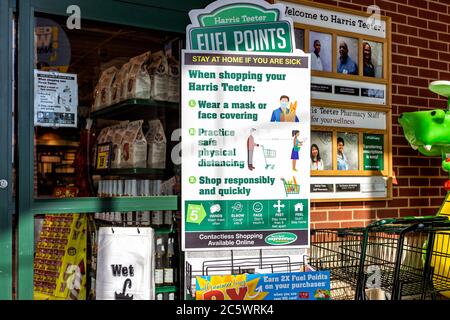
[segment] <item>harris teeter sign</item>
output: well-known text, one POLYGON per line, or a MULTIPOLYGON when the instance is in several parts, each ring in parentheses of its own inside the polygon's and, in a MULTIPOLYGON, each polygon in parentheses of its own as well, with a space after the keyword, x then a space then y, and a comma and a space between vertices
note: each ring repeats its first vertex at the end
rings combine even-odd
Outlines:
POLYGON ((187 28, 187 49, 195 50, 218 51, 241 51, 264 52, 277 52, 292 53, 295 47, 294 33, 291 19, 284 16, 284 5, 272 5, 264 1, 242 1, 225 0, 212 3, 202 10, 192 10, 189 14, 192 23, 187 28))

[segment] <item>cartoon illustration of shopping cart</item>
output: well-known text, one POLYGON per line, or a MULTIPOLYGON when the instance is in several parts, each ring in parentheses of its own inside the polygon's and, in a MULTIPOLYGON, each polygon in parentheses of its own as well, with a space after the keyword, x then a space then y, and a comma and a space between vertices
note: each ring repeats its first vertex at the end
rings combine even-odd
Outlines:
POLYGON ((276 150, 273 150, 265 148, 262 144, 261 146, 262 148, 265 161, 265 169, 270 169, 268 168, 274 169, 275 165, 273 164, 268 163, 267 159, 275 159, 276 157, 276 150))
POLYGON ((280 179, 283 181, 283 182, 286 194, 287 197, 290 194, 299 194, 300 190, 300 186, 297 182, 294 176, 293 179, 294 180, 287 180, 283 178, 280 179))

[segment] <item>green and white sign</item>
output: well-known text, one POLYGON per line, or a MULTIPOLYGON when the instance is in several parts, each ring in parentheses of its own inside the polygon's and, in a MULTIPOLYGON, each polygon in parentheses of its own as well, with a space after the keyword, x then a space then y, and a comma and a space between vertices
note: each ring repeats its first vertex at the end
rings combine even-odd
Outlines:
POLYGON ((364 165, 364 170, 384 170, 384 136, 380 134, 363 134, 363 143, 364 165))
POLYGON ((290 247, 303 248, 309 246, 310 144, 310 81, 309 56, 299 51, 291 54, 275 53, 253 53, 209 52, 185 50, 182 55, 182 173, 183 250, 194 250, 290 247))
POLYGON ((192 10, 189 14, 192 23, 187 28, 187 49, 198 50, 223 51, 277 52, 292 53, 295 48, 294 35, 292 22, 290 18, 284 16, 284 5, 272 5, 264 1, 253 1, 225 0, 212 3, 202 10, 192 10))

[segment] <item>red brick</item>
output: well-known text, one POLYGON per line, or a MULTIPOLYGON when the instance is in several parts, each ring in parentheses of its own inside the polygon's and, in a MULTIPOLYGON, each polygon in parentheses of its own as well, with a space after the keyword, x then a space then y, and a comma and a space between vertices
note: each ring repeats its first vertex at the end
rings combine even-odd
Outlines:
POLYGON ((399 168, 399 175, 404 176, 415 176, 419 175, 419 168, 415 168, 408 167, 404 168, 399 168))
POLYGON ((314 0, 314 2, 321 3, 333 6, 337 6, 337 1, 333 0, 314 0))
POLYGON ((418 16, 418 9, 413 7, 401 5, 398 5, 398 12, 400 12, 410 16, 418 16))
POLYGON ((341 209, 359 208, 362 208, 364 204, 363 201, 354 201, 350 202, 342 202, 341 205, 341 209))
POLYGON ((397 185, 399 186, 408 187, 409 185, 409 179, 407 178, 401 178, 397 177, 397 185))
POLYGON ((339 2, 338 6, 341 7, 350 9, 360 11, 362 11, 362 7, 354 4, 346 3, 339 2))
MULTIPOLYGON (((439 176, 440 174, 440 168, 420 168, 420 176, 439 176)), ((418 173, 417 175, 419 175, 418 173)))
POLYGON ((395 209, 391 208, 389 209, 381 209, 377 210, 377 219, 390 218, 397 218, 398 216, 398 209, 395 209))
POLYGON ((406 65, 408 60, 407 57, 407 56, 395 54, 393 54, 392 57, 392 63, 403 64, 405 64, 406 65))
POLYGON ((450 54, 448 53, 443 52, 439 52, 439 59, 440 61, 449 62, 450 60, 450 54))
POLYGON ((411 57, 409 57, 409 65, 412 66, 424 67, 428 67, 428 60, 426 59, 411 57))
POLYGON ((440 207, 443 203, 444 199, 443 199, 439 197, 440 198, 429 198, 430 200, 430 206, 438 206, 440 207))
POLYGON ((436 215, 438 212, 438 208, 433 208, 429 207, 431 208, 420 208, 420 215, 423 216, 436 215))
MULTIPOLYGON (((407 24, 407 17, 404 15, 403 14, 389 13, 389 15, 392 19, 392 22, 396 23, 407 24)), ((394 40, 392 40, 395 42, 398 42, 394 40)))
POLYGON ((428 167, 430 164, 430 162, 428 158, 422 157, 416 157, 412 158, 409 158, 409 162, 411 166, 424 166, 428 167))
MULTIPOLYGON (((447 101, 440 99, 429 99, 429 101, 430 105, 434 108, 447 108, 447 101)), ((439 164, 440 166, 440 163, 439 164)))
POLYGON ((367 210, 354 210, 353 213, 353 219, 358 220, 368 219, 372 219, 376 218, 376 212, 375 210, 371 210, 365 209, 367 210))
POLYGON ((352 218, 352 211, 346 211, 341 210, 337 211, 329 211, 328 214, 329 221, 334 221, 339 220, 337 221, 347 220, 351 220, 352 218))
POLYGON ((450 23, 450 15, 444 14, 439 14, 438 19, 441 22, 448 24, 450 23))
POLYGON ((438 188, 421 188, 420 191, 420 196, 436 196, 440 194, 440 189, 438 188))
POLYGON ((409 199, 409 206, 412 207, 421 207, 428 206, 429 204, 429 198, 413 198, 409 199))
POLYGON ((364 207, 367 208, 385 208, 386 206, 386 201, 367 201, 365 202, 364 203, 364 207))
POLYGON ((428 8, 427 1, 423 0, 408 0, 408 5, 416 7, 423 8, 427 9, 428 8))
MULTIPOLYGON (((398 93, 404 95, 417 96, 418 94, 418 88, 407 86, 398 86, 398 93)), ((417 71, 417 69, 415 67, 416 73, 417 71)), ((410 68, 413 69, 415 69, 414 68, 410 68)))
POLYGON ((416 86, 428 88, 429 81, 425 79, 412 77, 409 77, 409 84, 413 86, 416 86))
POLYGON ((393 160, 394 166, 398 166, 401 165, 405 166, 409 165, 408 157, 395 157, 394 155, 393 160))
POLYGON ((400 197, 415 196, 419 196, 419 189, 417 188, 400 188, 399 191, 399 195, 400 197))
POLYGON ((428 21, 423 19, 419 19, 414 17, 408 16, 408 25, 415 26, 413 27, 427 28, 427 25, 428 21))
POLYGON ((430 186, 430 182, 428 178, 410 178, 410 186, 426 186, 426 187, 430 186))
POLYGON ((446 72, 440 72, 439 75, 439 80, 450 80, 450 73, 446 72))
POLYGON ((441 157, 431 157, 429 158, 430 160, 430 167, 440 167, 442 162, 442 161, 441 157))
POLYGON ((394 95, 392 97, 392 102, 398 104, 407 104, 407 97, 404 96, 394 95))
POLYGON ((398 188, 394 186, 393 191, 393 197, 398 197, 398 188))
POLYGON ((447 7, 444 5, 429 1, 428 5, 428 9, 434 11, 441 12, 439 13, 447 12, 447 7))
POLYGON ((414 216, 419 214, 417 213, 421 212, 417 209, 413 208, 402 208, 398 210, 401 217, 410 216, 414 216))
POLYGON ((445 42, 446 43, 450 43, 450 34, 448 33, 439 33, 438 36, 438 40, 441 41, 445 42))
MULTIPOLYGON (((441 32, 445 32, 447 25, 443 23, 431 21, 429 21, 428 24, 428 29, 435 30, 441 32)), ((434 19, 432 20, 437 20, 435 19, 434 19)))
POLYGON ((341 228, 349 228, 364 227, 365 225, 365 221, 354 221, 350 222, 341 222, 340 225, 341 228))
POLYGON ((408 207, 408 199, 404 198, 397 198, 399 199, 394 199, 390 201, 387 202, 389 208, 407 207, 408 207))
POLYGON ((419 49, 419 56, 424 57, 428 59, 438 59, 438 55, 439 53, 433 50, 423 49, 419 49))
POLYGON ((421 89, 423 88, 419 89, 419 97, 436 98, 437 95, 429 90, 430 89, 421 89))
POLYGON ((441 177, 437 178, 438 177, 434 178, 431 178, 430 181, 430 186, 437 186, 439 187, 444 185, 444 183, 449 179, 446 177, 441 177))
POLYGON ((411 105, 420 106, 418 107, 423 107, 428 105, 428 100, 423 98, 408 97, 408 103, 411 105))
POLYGON ((429 44, 429 48, 433 50, 435 50, 447 52, 448 48, 447 44, 445 43, 434 41, 430 41, 429 44))
MULTIPOLYGON (((428 40, 423 38, 418 38, 410 36, 408 38, 408 43, 409 45, 418 47, 423 48, 428 48, 428 40)), ((420 34, 420 31, 419 32, 420 34)))
POLYGON ((432 39, 436 40, 438 39, 438 35, 437 32, 423 29, 419 29, 419 37, 425 39, 432 39))
POLYGON ((419 76, 425 78, 429 78, 434 79, 438 77, 438 72, 434 70, 424 69, 420 69, 419 72, 419 76))
POLYGON ((418 16, 422 18, 423 18, 434 21, 438 19, 438 14, 434 12, 426 10, 424 10, 420 9, 419 12, 418 16))
POLYGON ((326 222, 324 223, 315 223, 313 229, 328 229, 339 228, 340 226, 339 222, 332 223, 326 222))
POLYGON ((397 27, 397 31, 399 34, 417 36, 418 34, 418 29, 415 27, 410 26, 401 24, 398 24, 397 27))
POLYGON ((327 212, 325 211, 312 211, 310 216, 311 222, 320 222, 327 221, 327 212))
POLYGON ((416 76, 418 75, 418 68, 414 67, 404 66, 399 66, 398 69, 398 73, 403 75, 407 75, 416 76))
POLYGON ((335 203, 321 202, 315 202, 317 203, 312 203, 312 209, 322 210, 327 209, 339 209, 339 203, 335 203))

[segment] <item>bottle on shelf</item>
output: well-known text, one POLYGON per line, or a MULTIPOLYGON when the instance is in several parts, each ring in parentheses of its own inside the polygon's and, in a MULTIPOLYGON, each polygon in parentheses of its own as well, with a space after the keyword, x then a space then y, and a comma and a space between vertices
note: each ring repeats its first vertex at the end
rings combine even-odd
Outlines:
POLYGON ((174 284, 174 277, 175 263, 174 258, 175 254, 174 247, 174 238, 170 237, 168 239, 167 250, 164 269, 164 285, 165 285, 169 286, 174 284))
POLYGON ((164 241, 163 237, 160 236, 156 238, 156 246, 155 267, 154 275, 155 279, 155 285, 158 286, 163 286, 164 284, 164 262, 165 250, 164 241))

